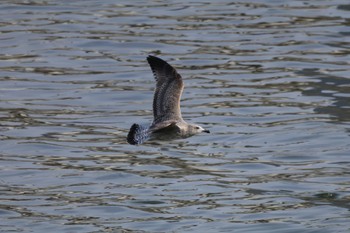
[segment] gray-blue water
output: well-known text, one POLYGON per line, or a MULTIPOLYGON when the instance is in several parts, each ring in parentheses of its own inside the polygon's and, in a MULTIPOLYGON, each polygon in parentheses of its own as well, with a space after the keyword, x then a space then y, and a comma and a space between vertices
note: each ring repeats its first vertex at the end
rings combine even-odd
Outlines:
POLYGON ((329 233, 350 232, 350 5, 348 0, 277 1, 273 0, 249 1, 145 1, 82 0, 72 1, 50 0, 1 0, 0 8, 0 232, 243 232, 288 232, 329 233), (139 146, 127 145, 125 138, 132 123, 150 123, 152 119, 153 76, 145 59, 148 54, 157 55, 175 66, 184 79, 186 85, 181 102, 184 119, 207 127, 212 133, 171 141, 152 141, 139 146))

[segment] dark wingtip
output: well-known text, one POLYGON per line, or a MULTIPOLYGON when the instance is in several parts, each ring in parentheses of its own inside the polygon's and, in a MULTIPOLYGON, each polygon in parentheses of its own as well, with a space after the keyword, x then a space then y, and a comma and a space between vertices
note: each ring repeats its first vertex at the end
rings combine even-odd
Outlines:
POLYGON ((148 63, 151 65, 161 65, 168 64, 168 63, 161 59, 155 56, 151 55, 150 54, 147 58, 148 63))
POLYGON ((152 60, 152 59, 156 60, 160 59, 161 61, 161 59, 157 57, 152 55, 148 55, 147 60, 152 60))
POLYGON ((140 127, 138 124, 133 124, 131 127, 127 136, 127 142, 132 145, 136 145, 138 144, 138 140, 136 139, 136 135, 137 131, 141 128, 140 127))
POLYGON ((151 55, 148 55, 147 60, 149 62, 153 60, 158 60, 159 58, 155 56, 151 55))
POLYGON ((148 55, 147 60, 149 59, 153 59, 158 57, 152 55, 148 55))

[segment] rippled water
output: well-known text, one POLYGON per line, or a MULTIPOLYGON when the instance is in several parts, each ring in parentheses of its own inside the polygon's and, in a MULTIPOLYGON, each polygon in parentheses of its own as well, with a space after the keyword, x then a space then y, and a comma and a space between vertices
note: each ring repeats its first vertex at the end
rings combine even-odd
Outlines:
POLYGON ((254 1, 137 1, 79 1, 3 0, 0 4, 0 226, 0 232, 264 232, 350 232, 350 200, 350 6, 348 0, 278 1, 274 0, 254 1), (125 138, 131 123, 151 123, 154 80, 145 58, 149 54, 155 54, 173 64, 184 78, 186 87, 182 99, 182 109, 185 119, 209 128, 212 133, 174 141, 149 142, 139 146, 127 145, 125 138))

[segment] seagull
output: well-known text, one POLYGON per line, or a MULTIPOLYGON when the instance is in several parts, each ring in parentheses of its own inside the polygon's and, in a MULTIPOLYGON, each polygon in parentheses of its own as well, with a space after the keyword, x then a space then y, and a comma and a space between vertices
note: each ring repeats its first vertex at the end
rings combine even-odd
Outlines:
POLYGON ((132 145, 137 145, 142 143, 151 138, 162 138, 160 139, 177 137, 184 138, 203 132, 210 133, 210 131, 205 129, 198 125, 190 124, 183 120, 180 107, 180 99, 184 88, 184 84, 181 76, 173 67, 163 60, 157 57, 149 55, 147 59, 156 81, 156 86, 153 101, 153 116, 154 118, 152 124, 148 127, 137 124, 132 125, 127 136, 127 142, 132 145))

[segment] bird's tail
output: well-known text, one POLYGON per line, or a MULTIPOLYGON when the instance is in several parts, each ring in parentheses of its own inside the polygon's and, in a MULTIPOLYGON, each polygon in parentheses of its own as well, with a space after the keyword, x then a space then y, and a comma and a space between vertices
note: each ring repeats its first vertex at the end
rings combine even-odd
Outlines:
POLYGON ((127 142, 132 145, 137 145, 142 143, 148 139, 149 139, 149 136, 148 127, 144 127, 138 124, 133 124, 131 127, 127 136, 127 142))

